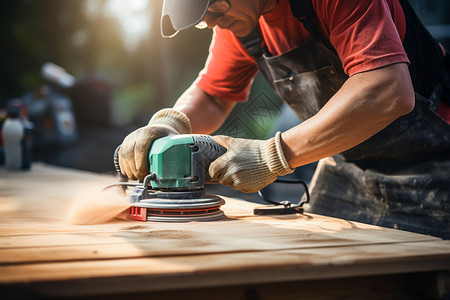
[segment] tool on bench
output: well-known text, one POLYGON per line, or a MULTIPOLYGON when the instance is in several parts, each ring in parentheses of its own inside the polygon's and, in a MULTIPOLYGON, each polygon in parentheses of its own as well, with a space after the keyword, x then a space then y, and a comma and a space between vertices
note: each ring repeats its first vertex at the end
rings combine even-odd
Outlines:
MULTIPOLYGON (((150 173, 144 179, 142 183, 129 183, 123 182, 111 185, 105 188, 116 185, 127 186, 135 186, 130 196, 130 202, 131 206, 128 211, 128 218, 141 221, 156 221, 177 222, 200 221, 209 221, 223 218, 224 214, 220 207, 226 201, 215 195, 205 194, 205 183, 211 181, 208 171, 210 163, 226 152, 225 148, 217 143, 210 135, 176 135, 161 138, 154 141, 148 154, 150 173)), ((115 166, 122 180, 128 180, 121 174, 118 159, 119 146, 116 150, 114 156, 115 166)))
MULTIPOLYGON (((146 221, 180 222, 197 221, 209 221, 223 218, 224 214, 220 207, 226 202, 221 198, 215 195, 205 194, 205 183, 211 182, 208 170, 211 163, 226 152, 227 150, 208 135, 184 134, 164 137, 156 140, 152 144, 148 156, 150 172, 141 183, 128 183, 126 177, 121 173, 118 154, 120 146, 114 152, 114 163, 121 182, 112 184, 103 189, 107 189, 113 186, 134 187, 129 199, 131 206, 128 210, 128 217, 133 220, 146 221)), ((307 200, 293 206, 289 201, 276 202, 266 198, 263 191, 258 192, 262 199, 272 204, 267 206, 255 208, 255 215, 291 214, 303 212, 302 205, 309 201, 309 194, 305 182, 284 180, 280 179, 276 182, 289 183, 302 183, 305 188, 307 200)))

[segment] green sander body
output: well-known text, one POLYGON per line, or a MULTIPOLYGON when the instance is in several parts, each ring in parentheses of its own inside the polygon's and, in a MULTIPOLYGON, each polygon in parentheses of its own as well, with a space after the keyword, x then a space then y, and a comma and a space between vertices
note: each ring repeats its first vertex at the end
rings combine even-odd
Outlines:
POLYGON ((130 207, 128 212, 129 218, 142 221, 173 221, 177 222, 196 221, 206 221, 219 219, 225 216, 219 207, 226 202, 218 196, 205 194, 205 183, 211 182, 208 170, 211 163, 226 152, 225 148, 217 143, 210 135, 176 135, 165 137, 155 140, 152 144, 148 155, 150 174, 145 177, 142 185, 137 185, 130 196, 130 207))
POLYGON ((226 152, 225 148, 214 141, 211 136, 203 135, 178 135, 174 136, 169 136, 161 138, 153 142, 148 156, 150 169, 150 173, 156 175, 151 182, 154 189, 170 189, 179 190, 204 188, 204 184, 211 181, 208 171, 210 163, 226 152))

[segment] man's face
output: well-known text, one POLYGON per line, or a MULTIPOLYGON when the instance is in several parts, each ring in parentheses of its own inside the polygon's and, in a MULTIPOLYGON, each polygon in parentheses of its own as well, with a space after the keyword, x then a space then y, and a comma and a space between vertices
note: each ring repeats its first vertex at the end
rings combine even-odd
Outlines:
POLYGON ((207 14, 204 18, 204 20, 210 28, 217 26, 220 28, 227 29, 233 32, 236 36, 241 37, 248 35, 256 26, 259 18, 261 16, 270 0, 230 0, 231 8, 229 11, 222 16, 216 18, 207 14))

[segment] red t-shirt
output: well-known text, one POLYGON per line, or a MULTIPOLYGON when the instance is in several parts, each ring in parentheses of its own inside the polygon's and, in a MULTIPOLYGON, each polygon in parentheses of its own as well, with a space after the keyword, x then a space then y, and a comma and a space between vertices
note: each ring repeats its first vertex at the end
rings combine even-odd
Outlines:
MULTIPOLYGON (((345 72, 350 76, 356 73, 399 62, 409 62, 403 47, 402 42, 406 29, 405 17, 398 1, 394 0, 360 0, 356 1, 336 0, 312 0, 318 19, 320 28, 335 48, 343 64, 345 72)), ((212 43, 210 49, 210 54, 205 67, 198 78, 197 85, 212 96, 225 100, 240 101, 246 100, 250 85, 258 70, 253 58, 248 55, 238 40, 231 31, 215 27, 212 43)), ((259 21, 265 43, 273 55, 280 55, 298 46, 310 38, 309 34, 300 22, 293 16, 288 0, 281 0, 273 11, 262 16, 259 21)))
MULTIPOLYGON (((312 0, 317 17, 319 28, 328 39, 336 50, 342 62, 344 70, 349 76, 360 72, 372 70, 380 67, 402 62, 410 63, 402 44, 406 30, 406 23, 403 10, 398 0, 360 0, 356 1, 336 0, 312 0)), ((205 66, 196 81, 196 85, 212 96, 225 100, 236 101, 246 101, 251 83, 258 70, 254 60, 243 48, 240 42, 230 30, 221 29, 216 26, 214 30, 213 39, 210 48, 210 53, 205 66)), ((279 0, 278 4, 274 10, 260 17, 259 23, 265 43, 272 55, 279 55, 295 48, 310 39, 310 35, 300 22, 294 16, 290 8, 289 0, 279 0)))

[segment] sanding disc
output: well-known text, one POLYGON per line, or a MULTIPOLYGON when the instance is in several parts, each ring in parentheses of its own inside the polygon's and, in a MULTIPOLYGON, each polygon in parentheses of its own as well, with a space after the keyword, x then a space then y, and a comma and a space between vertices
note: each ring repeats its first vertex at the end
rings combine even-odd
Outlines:
POLYGON ((183 199, 175 199, 159 198, 143 199, 137 203, 133 203, 132 206, 137 207, 144 208, 146 216, 141 216, 139 220, 166 222, 178 222, 201 221, 208 221, 217 220, 225 217, 224 212, 219 208, 226 202, 221 198, 214 195, 205 195, 201 198, 183 199))

